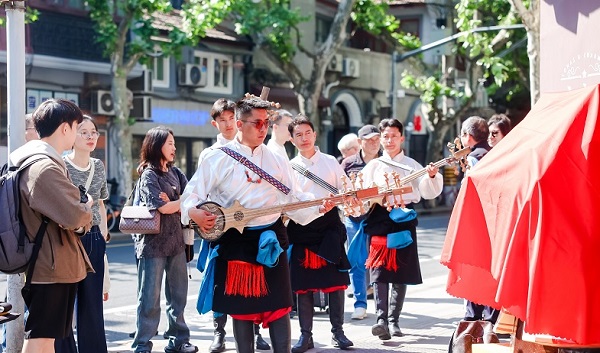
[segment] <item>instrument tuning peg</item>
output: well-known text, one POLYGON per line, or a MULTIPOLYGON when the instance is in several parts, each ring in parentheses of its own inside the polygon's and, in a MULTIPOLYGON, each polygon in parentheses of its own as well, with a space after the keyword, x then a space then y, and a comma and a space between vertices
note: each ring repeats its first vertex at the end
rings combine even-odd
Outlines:
POLYGON ((340 178, 342 182, 343 191, 344 193, 349 191, 347 185, 347 177, 344 175, 340 177, 340 178))
POLYGON ((359 183, 360 189, 364 189, 362 175, 363 177, 363 173, 358 171, 357 176, 359 183))
POLYGON ((389 176, 387 172, 384 172, 383 174, 386 185, 387 190, 388 189, 390 188, 389 183, 389 176))
POLYGON ((357 174, 358 173, 354 172, 350 174, 351 187, 353 191, 356 191, 356 180, 357 174))

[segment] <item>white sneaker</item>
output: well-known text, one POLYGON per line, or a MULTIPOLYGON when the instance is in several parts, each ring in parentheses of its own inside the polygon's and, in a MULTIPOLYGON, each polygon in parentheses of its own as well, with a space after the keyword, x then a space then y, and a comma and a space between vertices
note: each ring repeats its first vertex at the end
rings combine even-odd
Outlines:
POLYGON ((367 313, 365 308, 359 307, 357 309, 356 307, 351 317, 351 319, 356 320, 361 320, 367 317, 367 313))

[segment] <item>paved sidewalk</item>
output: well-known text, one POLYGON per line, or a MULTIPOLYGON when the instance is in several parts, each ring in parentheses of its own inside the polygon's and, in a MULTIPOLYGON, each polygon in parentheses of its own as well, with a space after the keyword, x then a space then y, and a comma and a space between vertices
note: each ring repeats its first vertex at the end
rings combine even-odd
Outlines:
MULTIPOLYGON (((360 352, 368 351, 373 353, 389 351, 412 352, 446 352, 449 338, 454 330, 453 322, 460 320, 463 313, 463 300, 451 297, 445 291, 446 275, 440 275, 433 278, 424 278, 424 284, 417 286, 409 286, 400 322, 405 337, 394 337, 388 341, 382 341, 371 335, 371 327, 375 322, 374 300, 368 300, 368 317, 363 320, 351 320, 350 316, 353 311, 353 299, 346 299, 344 328, 348 338, 354 342, 353 351, 360 352)), ((192 332, 191 342, 199 347, 199 352, 207 353, 212 339, 212 321, 210 315, 199 316, 195 309, 195 299, 190 299, 186 312, 186 319, 192 332)), ((308 353, 340 351, 331 345, 330 325, 327 313, 317 311, 315 315, 313 332, 315 345, 308 353)), ((131 339, 127 342, 109 342, 109 352, 131 352, 131 339)), ((231 320, 228 320, 227 331, 226 352, 235 352, 235 346, 232 333, 231 320)), ((153 352, 163 352, 167 341, 157 335, 153 341, 154 345, 153 352)), ((292 345, 296 342, 300 334, 297 317, 292 322, 292 345)), ((269 343, 268 330, 262 329, 263 336, 269 343)))

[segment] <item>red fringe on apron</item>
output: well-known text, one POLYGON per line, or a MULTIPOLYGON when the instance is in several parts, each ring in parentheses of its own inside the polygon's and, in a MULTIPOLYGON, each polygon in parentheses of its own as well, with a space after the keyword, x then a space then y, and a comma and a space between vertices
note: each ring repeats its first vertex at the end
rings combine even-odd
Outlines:
POLYGON ((225 295, 240 295, 244 297, 260 297, 268 295, 268 289, 263 266, 238 260, 228 261, 227 274, 225 286, 225 295))
POLYGON ((304 268, 311 269, 319 269, 326 266, 326 261, 315 253, 306 248, 305 249, 305 256, 301 264, 304 268))
POLYGON ((389 249, 387 246, 387 236, 372 236, 371 241, 369 254, 365 264, 366 268, 372 269, 373 268, 383 268, 386 270, 396 272, 398 269, 398 265, 396 261, 396 249, 389 249))

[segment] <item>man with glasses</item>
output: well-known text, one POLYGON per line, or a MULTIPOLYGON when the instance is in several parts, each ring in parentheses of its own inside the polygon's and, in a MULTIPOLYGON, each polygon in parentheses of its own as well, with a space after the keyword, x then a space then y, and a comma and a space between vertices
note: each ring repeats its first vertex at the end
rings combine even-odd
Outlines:
MULTIPOLYGON (((488 152, 491 148, 487 141, 489 133, 489 128, 486 120, 478 116, 473 116, 468 118, 462 123, 461 130, 461 142, 463 146, 471 148, 471 152, 467 157, 467 161, 470 167, 474 167, 488 152)), ((483 320, 495 323, 499 314, 499 310, 486 306, 474 303, 466 299, 465 304, 465 315, 464 320, 469 321, 483 320)))
MULTIPOLYGON (((232 316, 237 353, 254 353, 254 323, 261 323, 268 328, 274 353, 289 353, 291 342, 289 313, 292 305, 292 297, 287 254, 288 238, 279 209, 273 213, 250 219, 241 233, 236 229, 226 229, 221 237, 209 244, 213 250, 205 274, 206 279, 199 294, 209 293, 207 297, 198 299, 200 313, 210 310, 232 316), (259 250, 259 243, 266 246, 259 250)), ((271 107, 271 103, 255 97, 246 97, 236 103, 235 111, 236 125, 239 131, 235 139, 221 148, 211 150, 201 162, 191 182, 186 186, 181 202, 182 224, 188 224, 192 219, 202 232, 208 232, 215 226, 216 216, 195 206, 209 199, 225 208, 231 207, 237 200, 243 208, 257 210, 304 200, 312 200, 315 196, 299 192, 290 169, 284 159, 271 151, 263 144, 269 125, 267 110, 271 107)), ((308 207, 285 214, 300 224, 306 224, 333 208, 333 202, 323 202, 322 206, 308 207)))
MULTIPOLYGON (((216 137, 216 142, 211 146, 203 150, 199 157, 198 166, 204 157, 213 149, 221 147, 232 141, 235 137, 238 131, 235 118, 235 102, 224 98, 217 99, 211 108, 210 115, 212 119, 211 124, 220 132, 216 137)), ((209 348, 209 353, 219 353, 226 350, 225 339, 226 333, 225 328, 227 320, 227 316, 219 313, 213 313, 214 336, 213 341, 209 348)), ((269 350, 270 346, 262 337, 259 330, 259 325, 255 325, 255 338, 257 350, 269 350)), ((190 182, 196 182, 193 178, 190 182)))
MULTIPOLYGON (((378 128, 373 125, 364 125, 358 132, 358 138, 360 146, 360 150, 355 154, 344 159, 341 164, 342 168, 348 176, 354 173, 359 173, 366 165, 370 161, 381 155, 380 134, 378 128)), ((355 299, 354 306, 354 311, 351 317, 354 320, 361 320, 367 317, 367 303, 368 289, 372 294, 372 289, 367 282, 367 274, 365 264, 366 259, 357 263, 353 263, 350 272, 350 277, 353 288, 353 295, 355 299)), ((348 243, 350 243, 358 230, 360 219, 353 217, 344 217, 344 223, 347 231, 348 239, 348 243)))

